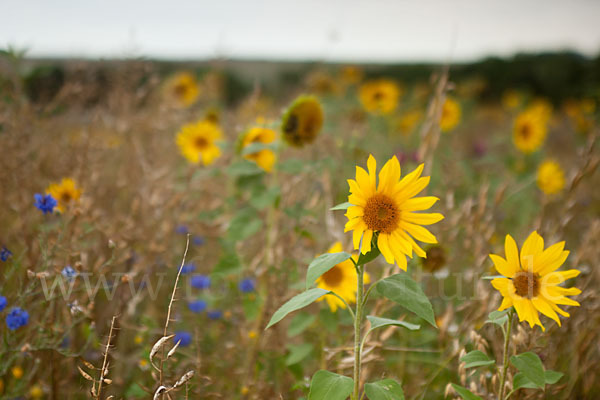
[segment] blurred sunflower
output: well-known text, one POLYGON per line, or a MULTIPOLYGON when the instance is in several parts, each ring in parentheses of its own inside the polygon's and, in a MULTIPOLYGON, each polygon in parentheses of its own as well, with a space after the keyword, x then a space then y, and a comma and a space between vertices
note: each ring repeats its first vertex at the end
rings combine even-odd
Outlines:
POLYGON ((532 328, 538 325, 545 330, 539 318, 539 312, 556 321, 560 327, 561 323, 557 313, 569 318, 568 313, 559 308, 558 305, 568 305, 579 306, 579 303, 567 297, 580 294, 581 290, 574 288, 565 288, 558 286, 566 280, 577 276, 581 271, 574 269, 563 271, 556 271, 567 259, 569 251, 564 251, 565 242, 559 242, 544 250, 544 239, 535 231, 526 239, 520 252, 514 239, 508 234, 505 240, 505 251, 506 259, 494 254, 489 254, 497 271, 504 277, 491 280, 492 286, 502 294, 503 300, 498 310, 503 310, 514 306, 520 321, 526 320, 532 328))
POLYGON ((565 179, 564 172, 557 162, 550 160, 545 160, 539 165, 537 172, 537 185, 544 193, 549 195, 559 193, 565 186, 565 179))
POLYGON ((72 204, 76 202, 80 199, 82 191, 77 186, 75 182, 72 178, 63 178, 60 183, 51 183, 46 190, 46 193, 52 196, 57 202, 56 210, 60 212, 64 212, 67 207, 72 204))
MULTIPOLYGON (((334 292, 345 300, 348 304, 356 302, 357 280, 357 273, 353 262, 348 259, 335 266, 322 275, 315 281, 318 288, 320 288, 334 292)), ((346 308, 345 304, 338 298, 334 296, 328 295, 320 298, 316 301, 326 300, 329 307, 332 312, 336 312, 338 308, 346 308)), ((328 253, 338 253, 343 251, 341 242, 336 242, 328 251, 328 253)), ((365 284, 370 283, 370 276, 365 272, 364 279, 365 284)), ((352 257, 356 262, 359 258, 354 254, 352 257)))
POLYGON ((358 83, 362 80, 363 74, 362 70, 355 66, 343 66, 340 72, 340 78, 343 84, 348 85, 354 85, 358 83))
POLYGON ((281 129, 285 140, 291 145, 296 147, 300 147, 313 142, 319 133, 322 127, 324 118, 322 107, 318 100, 312 96, 299 96, 292 104, 283 115, 281 129))
POLYGON ((513 135, 513 141, 516 147, 523 153, 531 153, 537 150, 543 143, 547 134, 546 120, 539 113, 528 110, 530 111, 525 111, 518 115, 514 122, 513 135))
POLYGON ((405 112, 397 121, 397 127, 403 135, 407 135, 413 132, 413 131, 417 125, 421 120, 423 116, 423 112, 419 109, 416 109, 405 112))
POLYGON ((442 132, 447 132, 453 129, 457 126, 461 119, 462 112, 459 103, 452 98, 448 97, 443 104, 440 123, 440 128, 442 132))
POLYGON ((374 114, 383 114, 383 115, 391 113, 397 106, 401 92, 399 86, 393 81, 385 79, 378 79, 369 81, 361 85, 359 92, 360 100, 365 110, 374 114))
POLYGON ((199 122, 187 124, 182 127, 176 138, 176 142, 179 147, 182 154, 190 163, 208 165, 212 164, 221 154, 221 149, 214 143, 222 138, 222 133, 218 126, 211 122, 205 121, 199 121, 199 122))
POLYGON ((553 108, 552 104, 546 99, 542 98, 535 98, 528 107, 527 110, 528 111, 538 115, 538 117, 544 121, 544 122, 548 122, 552 116, 553 108))
POLYGON ((370 154, 367 164, 369 173, 360 167, 356 166, 356 180, 349 179, 350 194, 347 201, 352 204, 348 209, 346 215, 349 220, 345 227, 345 232, 353 231, 354 248, 365 254, 371 250, 371 240, 375 237, 378 248, 389 264, 396 262, 404 271, 407 267, 406 255, 412 258, 413 249, 418 257, 426 257, 425 251, 417 244, 413 238, 426 243, 437 243, 436 237, 421 225, 432 225, 445 217, 439 213, 415 213, 429 208, 439 199, 433 196, 421 197, 414 197, 428 185, 430 178, 420 176, 424 168, 423 164, 400 180, 401 173, 399 161, 395 156, 384 165, 379 174, 379 183, 376 185, 376 159, 370 154))
POLYGON ((198 97, 200 92, 198 83, 194 75, 188 72, 180 72, 167 81, 166 87, 168 95, 176 101, 180 106, 187 107, 195 103, 198 97))
POLYGON ((523 98, 522 94, 518 91, 513 89, 509 89, 504 92, 501 100, 502 104, 505 109, 512 110, 517 108, 523 103, 523 98))
MULTIPOLYGON (((242 150, 252 144, 256 143, 268 145, 274 142, 276 138, 276 134, 274 130, 261 127, 253 127, 244 134, 242 141, 242 150)), ((243 156, 245 158, 254 162, 261 168, 267 172, 272 172, 276 157, 275 152, 268 148, 266 148, 243 156)))

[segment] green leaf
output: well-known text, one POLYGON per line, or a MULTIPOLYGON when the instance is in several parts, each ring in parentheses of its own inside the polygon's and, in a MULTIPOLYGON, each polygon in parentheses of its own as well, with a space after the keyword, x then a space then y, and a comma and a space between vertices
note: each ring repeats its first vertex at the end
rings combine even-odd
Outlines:
POLYGON ((349 397, 353 390, 354 382, 352 378, 340 375, 324 370, 319 370, 313 376, 310 386, 310 391, 308 396, 308 400, 345 400, 349 397))
POLYGON ((309 265, 306 277, 306 287, 307 289, 313 285, 316 279, 317 279, 336 265, 350 258, 351 254, 344 252, 338 253, 326 253, 319 256, 314 259, 309 265))
POLYGON ((329 209, 332 211, 339 210, 347 210, 350 206, 354 206, 352 204, 348 202, 343 202, 345 203, 341 203, 329 209))
POLYGON ((297 335, 301 333, 311 325, 316 319, 316 315, 302 312, 297 314, 291 321, 289 326, 287 332, 288 337, 292 337, 297 335))
POLYGON ((527 352, 511 357, 510 362, 527 378, 539 388, 545 388, 545 375, 542 362, 536 354, 531 352, 527 352))
POLYGON ((220 257, 211 274, 212 276, 221 275, 226 275, 231 274, 235 272, 242 267, 239 259, 233 247, 231 246, 224 246, 224 250, 220 257))
POLYGON ((282 320, 286 315, 292 312, 305 307, 324 295, 330 292, 320 288, 313 288, 297 295, 292 298, 278 309, 273 315, 270 321, 265 330, 282 320))
POLYGON ((453 383, 451 383, 452 386, 456 392, 460 395, 462 399, 467 400, 483 400, 482 398, 474 394, 467 389, 459 385, 457 385, 453 383))
POLYGON ((243 148, 241 153, 243 156, 256 153, 263 150, 272 150, 272 152, 275 148, 275 144, 273 143, 262 143, 256 142, 248 145, 243 148))
POLYGON ((378 246, 372 246, 372 250, 364 254, 361 253, 357 262, 357 264, 362 265, 364 265, 372 261, 380 255, 380 250, 376 247, 378 246))
POLYGON ((378 317, 369 315, 369 316, 365 317, 371 322, 371 326, 370 331, 381 327, 388 326, 401 326, 406 328, 410 330, 416 330, 420 329, 420 325, 408 323, 408 322, 401 321, 378 317))
MULTIPOLYGON (((524 373, 519 372, 514 376, 513 381, 513 389, 516 390, 520 388, 536 389, 540 388, 523 374, 524 373)), ((563 375, 562 373, 550 370, 544 371, 545 384, 554 384, 560 380, 563 375)))
POLYGON ((231 176, 237 177, 248 176, 259 174, 263 173, 263 170, 254 163, 250 161, 246 160, 242 160, 237 162, 232 163, 227 169, 227 173, 231 176))
POLYGON ((508 319, 507 312, 508 314, 508 310, 504 310, 502 311, 495 311, 491 312, 488 316, 488 320, 485 321, 485 323, 491 323, 496 324, 500 326, 503 326, 508 319))
POLYGON ((559 372, 551 370, 546 370, 545 373, 545 383, 548 384, 554 384, 556 383, 562 378, 563 374, 559 372))
POLYGON ((395 302, 429 322, 433 327, 437 327, 432 306, 427 297, 419 285, 415 281, 411 279, 407 273, 393 275, 379 282, 376 287, 377 292, 381 295, 395 302))
POLYGON ((367 396, 369 400, 404 400, 404 396, 402 388, 399 383, 392 379, 386 379, 372 383, 365 383, 365 391, 367 396))
POLYGON ((461 357, 460 361, 466 363, 465 368, 471 368, 475 367, 491 365, 495 363, 495 361, 490 359, 486 354, 478 350, 474 350, 461 357))
POLYGON ((288 366, 295 364, 301 361, 307 357, 311 353, 313 349, 313 345, 310 343, 305 343, 297 345, 289 345, 290 352, 285 361, 285 365, 288 366))
POLYGON ((253 235, 259 231, 263 224, 257 213, 253 209, 247 208, 237 213, 232 220, 228 228, 227 235, 228 239, 233 242, 243 240, 253 235))

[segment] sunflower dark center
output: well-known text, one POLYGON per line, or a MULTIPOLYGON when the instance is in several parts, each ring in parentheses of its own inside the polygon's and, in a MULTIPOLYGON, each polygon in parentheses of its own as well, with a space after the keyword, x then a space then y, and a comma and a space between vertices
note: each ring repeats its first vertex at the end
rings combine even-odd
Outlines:
POLYGON ((208 145, 208 141, 203 137, 199 137, 195 139, 194 144, 196 148, 200 150, 205 149, 208 145))
POLYGON ((187 92, 187 85, 181 83, 179 84, 178 84, 174 87, 174 91, 175 95, 179 97, 183 97, 187 92))
POLYGON ((375 101, 379 101, 383 100, 384 96, 384 94, 382 92, 378 91, 373 94, 373 97, 375 101))
POLYGON ((62 201, 66 203, 70 201, 72 198, 71 193, 67 192, 63 192, 60 197, 62 201))
POLYGON ((392 232, 397 228, 400 216, 400 212, 392 199, 385 195, 381 194, 376 194, 368 199, 364 209, 364 220, 368 228, 374 231, 380 231, 388 234, 392 232))
POLYGON ((521 297, 532 298, 539 294, 540 284, 538 275, 530 272, 521 271, 516 274, 513 278, 513 284, 515 288, 515 293, 521 297))
POLYGON ((521 135, 524 139, 528 139, 532 134, 532 127, 529 125, 531 124, 525 123, 521 128, 521 132, 520 130, 521 135))
POLYGON ((331 287, 333 287, 337 286, 342 282, 343 278, 343 273, 340 267, 336 265, 324 274, 323 273, 322 278, 327 285, 331 287))

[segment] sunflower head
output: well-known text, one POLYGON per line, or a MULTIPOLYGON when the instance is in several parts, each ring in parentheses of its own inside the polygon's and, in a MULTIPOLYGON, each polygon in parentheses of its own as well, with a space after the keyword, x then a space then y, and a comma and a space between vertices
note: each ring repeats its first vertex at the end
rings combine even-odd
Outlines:
MULTIPOLYGON (((256 143, 268 145, 274 143, 276 137, 276 133, 274 130, 258 126, 257 126, 250 129, 243 134, 240 145, 240 151, 249 146, 256 143)), ((245 158, 256 163, 261 168, 267 172, 272 172, 276 159, 275 152, 269 148, 265 148, 261 150, 244 155, 245 158)))
POLYGON ((552 160, 545 160, 539 165, 537 172, 537 185, 545 194, 549 195, 556 194, 565 188, 565 178, 564 171, 558 163, 552 160))
POLYGON ((578 275, 581 271, 574 269, 563 271, 557 271, 567 258, 570 252, 564 250, 564 242, 557 243, 544 249, 544 239, 534 230, 525 241, 520 252, 515 241, 510 235, 506 235, 505 246, 505 258, 494 254, 490 254, 496 270, 505 277, 492 279, 491 284, 503 295, 503 300, 499 310, 503 310, 514 306, 520 321, 527 321, 531 327, 538 325, 545 331, 539 317, 539 312, 556 321, 560 327, 561 323, 558 314, 569 318, 569 314, 557 306, 562 305, 568 305, 579 306, 579 303, 567 297, 582 293, 578 288, 566 288, 559 286, 565 281, 578 275))
POLYGON ((426 257, 425 251, 416 243, 414 239, 427 243, 437 243, 436 237, 422 225, 431 225, 444 218, 440 213, 423 213, 417 212, 429 209, 438 199, 432 196, 414 197, 428 185, 430 177, 420 177, 424 167, 422 163, 418 168, 401 179, 400 164, 395 156, 386 163, 379 173, 379 182, 377 182, 376 159, 371 155, 367 161, 368 172, 357 166, 355 180, 348 180, 351 191, 347 201, 353 205, 348 208, 346 215, 348 219, 344 232, 353 231, 354 248, 365 254, 370 251, 372 239, 389 264, 397 263, 404 271, 407 267, 407 256, 412 258, 413 251, 420 257, 426 257))
POLYGON ((362 80, 363 74, 362 70, 355 66, 344 66, 340 71, 340 79, 344 85, 354 85, 358 83, 362 80))
POLYGON ((46 193, 51 195, 58 202, 56 209, 60 212, 64 212, 68 206, 75 203, 79 201, 82 191, 77 186, 75 182, 72 178, 63 178, 60 183, 51 183, 46 190, 46 193))
POLYGON ((440 123, 440 128, 442 132, 447 132, 453 129, 457 126, 461 119, 461 108, 458 102, 451 98, 446 98, 442 108, 440 123))
POLYGON ((547 124, 545 119, 537 112, 527 110, 518 115, 514 123, 513 134, 513 141, 516 147, 523 153, 531 153, 537 150, 544 142, 547 132, 547 124))
POLYGON ((181 129, 176 138, 176 142, 183 156, 191 163, 197 164, 201 162, 204 165, 210 165, 220 156, 221 152, 216 143, 222 137, 222 133, 218 126, 213 123, 206 121, 200 121, 198 122, 184 125, 181 129))
MULTIPOLYGON (((332 291, 344 299, 348 304, 356 302, 357 280, 358 279, 354 264, 350 259, 348 259, 336 265, 319 277, 316 281, 316 286, 323 289, 332 291)), ((346 308, 345 304, 338 298, 334 296, 324 296, 316 301, 327 301, 331 311, 334 312, 339 308, 346 308)), ((328 251, 328 253, 337 253, 343 251, 341 242, 336 242, 328 251)), ((370 283, 370 276, 365 272, 364 279, 365 284, 370 283)), ((352 259, 355 261, 359 260, 357 256, 353 254, 352 259)))
POLYGON ((514 89, 509 89, 503 93, 501 101, 504 108, 508 110, 513 110, 519 107, 523 102, 523 98, 522 94, 518 91, 514 89))
POLYGON ((200 92, 198 83, 194 75, 188 72, 180 72, 167 81, 166 88, 168 96, 174 100, 179 105, 183 107, 187 107, 195 103, 198 97, 200 92))
POLYGON ((391 113, 397 106, 401 93, 400 87, 393 81, 386 79, 378 79, 366 82, 360 87, 359 94, 360 100, 365 110, 370 113, 383 115, 391 113))
POLYGON ((324 118, 322 107, 318 100, 312 96, 299 96, 286 111, 282 118, 281 130, 283 134, 283 138, 291 145, 295 147, 302 147, 306 144, 310 144, 314 141, 321 130, 324 118))

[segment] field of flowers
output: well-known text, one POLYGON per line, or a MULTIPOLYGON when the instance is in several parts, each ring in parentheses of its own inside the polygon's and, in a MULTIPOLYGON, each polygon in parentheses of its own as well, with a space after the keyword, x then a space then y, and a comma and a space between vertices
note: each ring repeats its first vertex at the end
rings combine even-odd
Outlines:
POLYGON ((550 99, 525 84, 504 87, 500 96, 481 96, 492 83, 473 76, 454 80, 452 70, 441 66, 425 79, 407 81, 366 66, 312 65, 280 86, 251 82, 244 92, 219 63, 199 67, 138 61, 108 63, 72 62, 59 69, 37 67, 10 53, 0 63, 0 399, 308 399, 312 400, 485 399, 600 399, 600 272, 600 186, 598 142, 599 87, 583 87, 579 96, 550 99))

